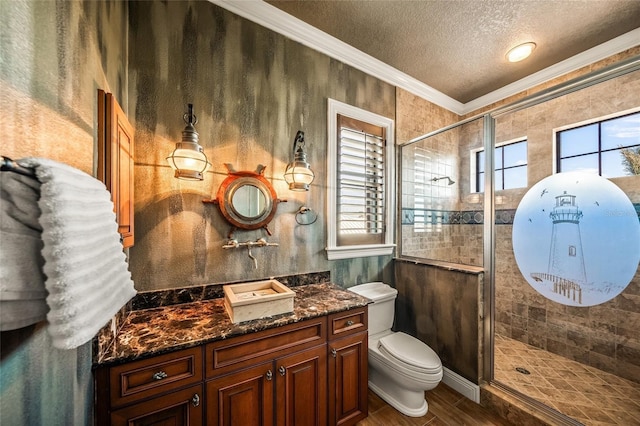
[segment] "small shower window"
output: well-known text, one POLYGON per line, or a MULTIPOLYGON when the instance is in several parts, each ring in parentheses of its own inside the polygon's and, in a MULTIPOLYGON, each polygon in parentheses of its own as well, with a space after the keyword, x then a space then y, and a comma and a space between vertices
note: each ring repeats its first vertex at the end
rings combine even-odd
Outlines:
MULTIPOLYGON (((527 152, 527 139, 519 139, 517 140, 496 144, 495 153, 495 190, 502 190, 527 187, 527 167, 528 163, 527 152)), ((485 153, 483 149, 472 150, 472 158, 475 164, 474 167, 475 171, 474 175, 476 181, 471 184, 477 193, 483 192, 485 173, 484 167, 485 161, 485 153)))
POLYGON ((556 168, 557 172, 580 171, 594 173, 604 177, 611 178, 636 175, 640 174, 640 132, 637 127, 640 122, 640 112, 604 119, 595 122, 583 123, 567 129, 561 130, 556 133, 556 155, 557 161, 556 168))
POLYGON ((416 146, 408 149, 412 154, 412 164, 406 163, 406 166, 412 170, 412 180, 407 179, 404 186, 409 185, 412 190, 406 189, 411 193, 413 204, 413 231, 419 233, 437 231, 442 230, 442 210, 446 210, 445 206, 454 194, 452 184, 453 180, 449 178, 453 173, 455 160, 452 156, 434 149, 416 146))

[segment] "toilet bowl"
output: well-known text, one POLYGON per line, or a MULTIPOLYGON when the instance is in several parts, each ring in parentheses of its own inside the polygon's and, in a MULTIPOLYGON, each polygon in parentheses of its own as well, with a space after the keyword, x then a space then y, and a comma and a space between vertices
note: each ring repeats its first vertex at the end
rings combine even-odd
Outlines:
POLYGON ((430 347, 414 337, 404 333, 391 331, 394 319, 397 290, 383 283, 377 282, 350 287, 349 290, 374 301, 369 307, 369 327, 368 350, 369 372, 368 384, 370 389, 397 410, 408 416, 419 417, 427 413, 428 404, 425 398, 425 391, 435 388, 442 379, 442 364, 438 356, 430 347))

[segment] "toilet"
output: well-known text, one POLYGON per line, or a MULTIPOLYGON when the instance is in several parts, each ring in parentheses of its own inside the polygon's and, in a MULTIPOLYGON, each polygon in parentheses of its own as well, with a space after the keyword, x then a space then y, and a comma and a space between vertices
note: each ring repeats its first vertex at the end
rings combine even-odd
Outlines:
POLYGON ((371 390, 396 409, 407 416, 418 417, 425 415, 428 410, 428 404, 425 398, 425 391, 435 388, 441 380, 443 373, 441 360, 431 348, 419 340, 405 333, 391 331, 395 313, 395 301, 398 291, 381 281, 354 286, 347 289, 373 301, 368 308, 369 331, 368 344, 368 354, 369 370, 368 385, 371 390))

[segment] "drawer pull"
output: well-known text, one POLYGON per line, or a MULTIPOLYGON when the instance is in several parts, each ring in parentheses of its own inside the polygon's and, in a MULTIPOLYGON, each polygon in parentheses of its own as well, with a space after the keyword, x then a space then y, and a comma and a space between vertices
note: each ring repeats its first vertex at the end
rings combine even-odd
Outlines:
POLYGON ((268 370, 266 374, 266 379, 269 381, 271 381, 273 376, 273 374, 271 370, 268 370))
POLYGON ((336 349, 334 348, 331 349, 331 354, 333 358, 336 358, 337 354, 336 349))
POLYGON ((285 376, 286 372, 286 370, 284 366, 280 366, 279 368, 279 372, 281 376, 285 376))
POLYGON ((159 371, 152 375, 153 380, 157 380, 156 381, 164 379, 168 377, 167 373, 166 373, 163 371, 159 371))
POLYGON ((198 407, 200 404, 200 398, 198 394, 197 393, 192 397, 191 402, 194 407, 198 407))
POLYGON ((355 324, 354 323, 352 320, 348 320, 346 323, 346 326, 349 327, 355 324))

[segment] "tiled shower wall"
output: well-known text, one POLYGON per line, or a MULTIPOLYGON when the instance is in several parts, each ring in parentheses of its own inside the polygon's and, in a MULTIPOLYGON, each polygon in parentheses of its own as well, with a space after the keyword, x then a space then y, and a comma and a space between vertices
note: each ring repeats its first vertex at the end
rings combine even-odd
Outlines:
MULTIPOLYGON (((515 261, 511 244, 513 215, 527 188, 495 192, 496 236, 495 329, 498 333, 640 383, 640 275, 636 275, 627 288, 610 302, 591 307, 570 307, 548 300, 531 288, 522 276, 515 261)), ((414 146, 402 147, 402 198, 401 221, 402 255, 470 265, 482 266, 482 194, 471 193, 469 176, 471 149, 482 147, 482 121, 475 120, 453 131, 418 148, 424 152, 433 151, 431 169, 425 169, 423 175, 417 174, 414 146), (456 183, 449 193, 430 188, 430 175, 438 166, 439 158, 450 156, 453 147, 457 147, 456 177, 451 176, 456 183), (416 223, 416 210, 423 210, 424 224, 416 223), (418 197, 425 197, 424 205, 415 205, 418 197)), ((639 107, 640 72, 635 72, 527 109, 499 117, 496 123, 496 141, 500 142, 526 136, 528 142, 528 181, 530 186, 553 173, 553 129, 639 107)), ((611 179, 629 196, 638 211, 640 199, 640 176, 611 179)))
MULTIPOLYGON (((507 221, 496 227, 495 329, 498 334, 512 338, 640 383, 640 276, 638 272, 623 293, 606 303, 589 307, 571 307, 548 300, 533 289, 522 276, 515 261, 512 244, 512 225, 507 221)), ((524 136, 528 138, 528 181, 530 186, 553 173, 553 131, 558 128, 640 107, 640 70, 586 89, 498 118, 496 124, 496 138, 498 142, 524 136)), ((640 175, 610 179, 623 190, 638 209, 640 198, 640 175)), ((495 208, 515 209, 527 189, 496 192, 502 203, 495 208)))
POLYGON ((402 255, 474 266, 482 266, 483 258, 483 219, 482 194, 469 194, 469 147, 482 146, 482 120, 476 120, 412 144, 402 147, 402 200, 401 221, 402 255), (431 179, 449 176, 455 183, 448 185, 446 179, 435 181, 431 179))

